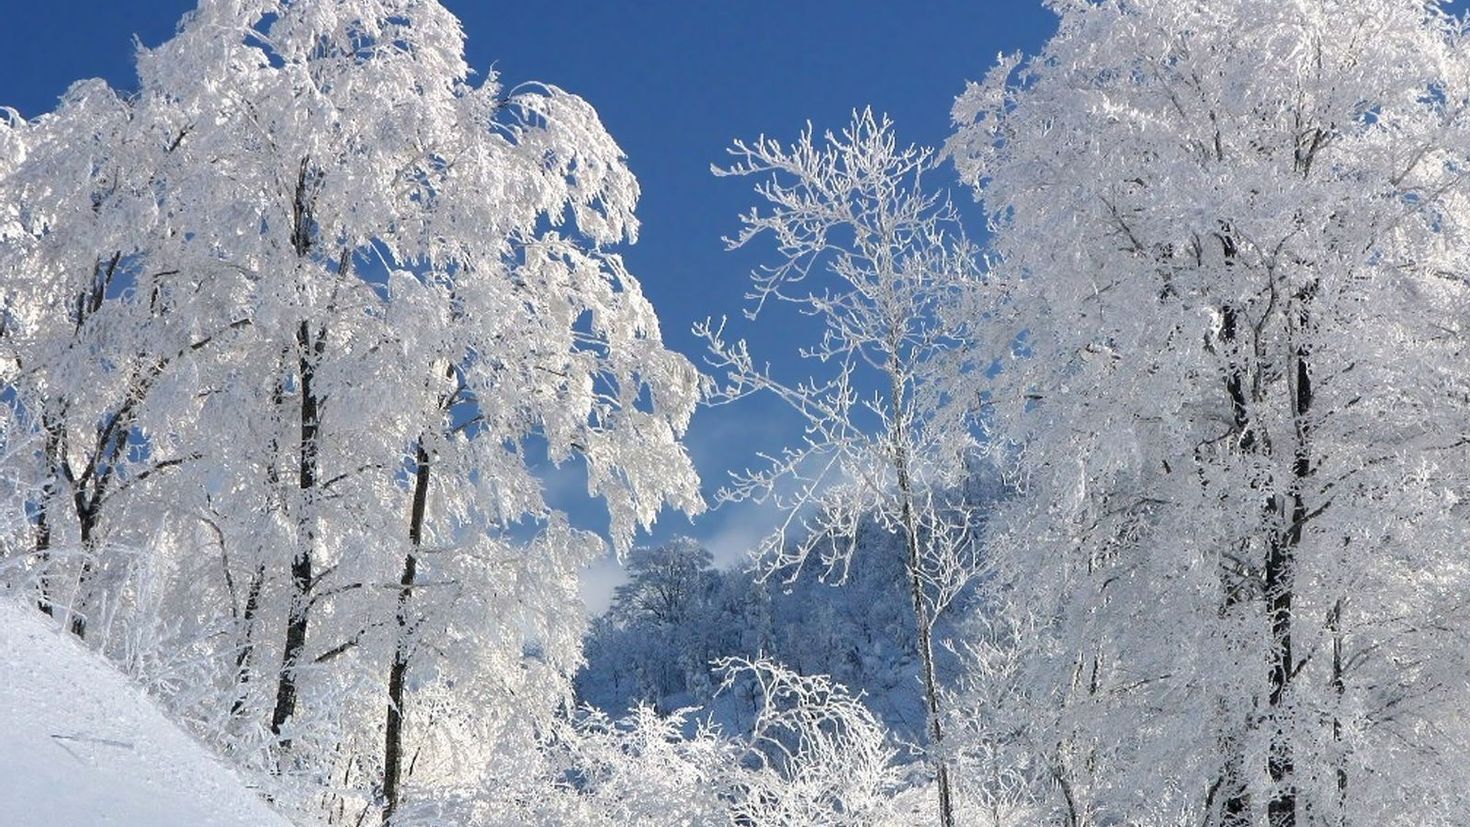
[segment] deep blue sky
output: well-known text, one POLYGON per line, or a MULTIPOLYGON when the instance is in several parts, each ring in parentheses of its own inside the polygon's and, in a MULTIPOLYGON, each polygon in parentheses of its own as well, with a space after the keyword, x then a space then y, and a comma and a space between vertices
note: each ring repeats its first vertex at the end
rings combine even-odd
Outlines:
MULTIPOLYGON (((770 248, 727 254, 720 238, 737 230, 737 214, 755 204, 749 180, 713 177, 708 170, 735 137, 794 137, 808 119, 819 129, 842 127, 853 108, 869 105, 894 117, 903 141, 938 144, 949 135, 949 107, 968 79, 978 79, 1000 51, 1038 49, 1055 24, 1038 0, 749 0, 741 3, 686 0, 522 2, 500 3, 442 0, 463 21, 470 64, 481 72, 493 66, 508 87, 526 81, 550 82, 589 99, 626 152, 642 187, 640 241, 623 253, 659 312, 667 342, 700 363, 700 346, 689 332, 692 323, 710 316, 730 315, 734 332, 749 336, 755 353, 789 374, 800 367, 788 356, 808 333, 782 320, 747 327, 739 317, 749 267, 769 258, 770 248)), ((196 4, 189 0, 54 0, 46 3, 8 3, 4 49, 0 49, 0 105, 14 106, 27 118, 48 110, 71 81, 101 76, 119 87, 132 88, 132 37, 152 46, 169 37, 179 16, 196 4)), ((757 449, 774 450, 797 435, 795 420, 767 402, 701 410, 688 439, 711 495, 730 470, 752 462, 757 449)), ((770 523, 753 508, 726 508, 690 522, 667 513, 650 541, 685 532, 706 541, 723 561, 733 561, 770 523)), ((598 514, 576 504, 574 475, 564 475, 565 503, 586 525, 599 526, 598 514)), ((617 575, 609 565, 587 578, 590 602, 598 604, 617 575)))

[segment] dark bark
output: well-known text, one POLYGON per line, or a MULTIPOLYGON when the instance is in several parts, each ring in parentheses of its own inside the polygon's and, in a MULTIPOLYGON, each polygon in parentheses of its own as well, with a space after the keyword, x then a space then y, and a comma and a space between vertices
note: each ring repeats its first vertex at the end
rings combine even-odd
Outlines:
POLYGON ((94 536, 97 522, 97 508, 86 504, 84 497, 79 493, 77 497, 78 520, 83 558, 81 570, 78 579, 76 605, 69 613, 69 628, 78 638, 85 639, 87 628, 87 619, 84 611, 87 606, 90 581, 94 568, 95 540, 94 536))
MULTIPOLYGON (((266 562, 262 559, 256 566, 247 594, 246 603, 240 621, 243 628, 243 640, 236 659, 237 694, 231 710, 232 717, 241 713, 246 700, 252 659, 254 655, 256 618, 267 569, 266 562)), ((274 435, 269 441, 265 458, 266 498, 265 506, 267 511, 278 511, 281 507, 281 477, 277 462, 280 445, 274 435)), ((271 395, 271 415, 273 423, 279 424, 285 395, 283 376, 290 350, 284 348, 277 365, 277 378, 271 395)), ((225 576, 229 576, 227 562, 225 576)), ((221 534, 221 543, 226 542, 221 534)))
MULTIPOLYGON (((1268 805, 1269 827, 1295 827, 1298 808, 1294 777, 1294 762, 1291 741, 1281 722, 1286 707, 1289 685, 1294 669, 1292 630, 1296 556, 1309 515, 1303 489, 1311 471, 1309 416, 1313 399, 1308 348, 1299 343, 1293 354, 1294 366, 1291 389, 1296 438, 1290 485, 1281 502, 1282 530, 1273 533, 1273 541, 1268 552, 1264 585, 1271 627, 1272 653, 1269 679, 1272 728, 1268 759, 1268 772, 1273 784, 1273 796, 1268 805)), ((1296 297, 1299 304, 1299 328, 1302 336, 1308 327, 1307 292, 1296 297)))
POLYGON ((51 530, 48 518, 49 498, 44 491, 37 509, 37 519, 35 539, 35 558, 38 569, 38 593, 37 603, 39 610, 51 617, 55 613, 50 598, 48 567, 49 563, 49 550, 51 546, 51 530))
POLYGON ((47 478, 41 489, 37 507, 35 542, 35 558, 38 571, 39 609, 49 616, 54 616, 54 608, 51 600, 50 577, 48 572, 52 542, 52 528, 50 511, 56 494, 62 445, 64 441, 63 425, 50 415, 43 415, 43 425, 46 435, 44 451, 47 469, 47 478))
MULTIPOLYGON (((321 403, 315 384, 316 369, 324 353, 327 334, 325 326, 313 332, 311 322, 302 319, 296 333, 299 404, 299 438, 298 503, 296 548, 291 565, 291 603, 288 611, 281 670, 278 674, 276 700, 271 717, 271 729, 284 753, 291 748, 291 738, 280 738, 283 726, 295 716, 299 691, 298 668, 302 660, 308 633, 313 589, 318 483, 320 478, 318 451, 321 403)), ((301 161, 292 201, 291 245, 298 259, 307 261, 313 245, 315 182, 308 156, 301 161)), ((346 273, 350 256, 344 249, 338 268, 338 280, 346 273)))
MULTIPOLYGON (((90 601, 90 582, 100 557, 96 534, 101 522, 102 510, 127 454, 128 442, 135 426, 137 413, 151 387, 167 366, 169 359, 158 359, 135 373, 126 396, 101 429, 94 450, 80 475, 74 473, 62 450, 59 466, 71 489, 83 556, 77 583, 77 597, 69 612, 69 628, 80 638, 85 639, 88 623, 85 611, 90 601)), ((173 460, 155 465, 153 470, 177 464, 182 460, 173 460)))
MULTIPOLYGON (((85 614, 91 577, 95 566, 94 534, 98 523, 103 498, 118 461, 121 457, 132 425, 132 415, 147 388, 147 378, 130 390, 99 436, 96 450, 80 478, 74 478, 66 464, 65 457, 58 454, 61 468, 66 471, 72 487, 83 556, 77 583, 75 603, 68 611, 68 627, 77 637, 85 639, 87 620, 85 614)), ((75 313, 76 332, 80 332, 87 319, 99 311, 122 259, 121 251, 116 251, 105 265, 99 260, 94 272, 91 287, 78 295, 75 313)))
MULTIPOLYGON (((1221 794, 1220 819, 1221 827, 1247 827, 1252 821, 1252 805, 1243 749, 1238 733, 1226 732, 1221 739, 1224 765, 1207 798, 1207 810, 1213 807, 1213 800, 1221 794)), ((1226 389, 1231 405, 1235 450, 1241 453, 1250 453, 1256 448, 1256 437, 1250 422, 1245 373, 1238 355, 1238 313, 1232 305, 1222 307, 1220 339, 1232 366, 1226 377, 1226 389)), ((1237 564, 1226 564, 1222 569, 1222 603, 1220 612, 1223 617, 1235 612, 1249 597, 1251 590, 1251 575, 1237 564)), ((1232 263, 1237 252, 1229 236, 1222 238, 1223 250, 1227 263, 1232 263)))
MULTIPOLYGON (((38 565, 42 568, 39 605, 49 616, 54 613, 46 568, 49 562, 53 527, 51 508, 57 489, 57 477, 64 477, 70 489, 79 526, 83 556, 73 605, 67 607, 66 626, 79 637, 84 638, 87 630, 86 607, 90 582, 96 563, 95 531, 100 521, 101 508, 120 461, 124 458, 136 411, 165 362, 143 368, 133 379, 119 406, 99 432, 97 442, 85 468, 80 474, 75 473, 67 458, 64 416, 65 400, 59 400, 63 420, 51 413, 43 414, 43 427, 46 433, 45 453, 48 466, 48 479, 43 488, 38 509, 35 549, 38 565)), ((79 335, 89 318, 99 312, 118 275, 123 256, 121 251, 116 251, 109 258, 96 261, 89 286, 78 292, 72 310, 75 332, 79 335)))
POLYGON ((1345 691, 1343 652, 1343 638, 1341 624, 1343 600, 1338 598, 1329 614, 1328 619, 1328 629, 1332 637, 1332 670, 1330 684, 1337 704, 1332 717, 1332 734, 1337 753, 1336 779, 1338 799, 1338 824, 1342 827, 1347 825, 1347 811, 1348 775, 1342 742, 1343 730, 1341 716, 1341 706, 1345 691))
MULTIPOLYGON (((1273 793, 1268 805, 1268 824, 1272 827, 1294 827, 1296 819, 1296 797, 1292 779, 1294 767, 1290 739, 1281 721, 1293 664, 1292 631, 1292 607, 1294 588, 1294 553, 1297 543, 1287 535, 1300 532, 1298 527, 1275 538, 1268 553, 1265 571, 1265 587, 1271 632, 1271 653, 1268 702, 1271 713, 1271 729, 1267 763, 1269 775, 1273 785, 1273 793)), ((1300 497, 1293 494, 1292 514, 1296 514, 1300 497)))
MULTIPOLYGON (((282 664, 277 683, 276 701, 271 718, 271 732, 279 737, 283 726, 294 716, 298 698, 298 668, 305 646, 309 625, 316 531, 315 516, 317 483, 319 478, 318 457, 318 438, 320 422, 320 406, 315 387, 315 367, 325 344, 319 334, 314 342, 309 324, 304 321, 299 324, 297 335, 300 402, 298 491, 301 511, 297 516, 297 545, 291 566, 291 603, 288 613, 282 664)), ((279 740, 283 750, 290 749, 290 738, 279 740)))
POLYGON ((240 621, 243 631, 243 639, 235 659, 235 670, 237 686, 236 695, 231 708, 231 717, 238 716, 243 710, 250 680, 250 664, 253 657, 255 624, 266 570, 264 562, 257 566, 252 576, 240 621))
POLYGON ((416 445, 416 471, 409 518, 409 537, 410 549, 405 558, 399 585, 396 619, 398 629, 397 640, 389 673, 387 718, 385 740, 383 790, 385 802, 382 818, 385 825, 390 823, 399 802, 403 746, 404 700, 404 687, 411 651, 408 605, 416 579, 417 553, 421 549, 430 477, 430 459, 422 438, 416 445))
POLYGON ((88 622, 85 612, 88 606, 91 579, 98 562, 96 533, 100 520, 102 505, 131 429, 131 413, 133 402, 131 398, 111 419, 97 447, 97 452, 79 478, 73 477, 64 461, 62 466, 71 482, 73 492, 72 497, 78 526, 82 560, 78 577, 74 605, 68 610, 69 628, 78 638, 85 639, 88 622))
POLYGON ((1074 794, 1059 759, 1052 766, 1052 774, 1062 793, 1066 811, 1066 819, 1065 824, 1069 827, 1079 827, 1080 821, 1078 810, 1074 794))

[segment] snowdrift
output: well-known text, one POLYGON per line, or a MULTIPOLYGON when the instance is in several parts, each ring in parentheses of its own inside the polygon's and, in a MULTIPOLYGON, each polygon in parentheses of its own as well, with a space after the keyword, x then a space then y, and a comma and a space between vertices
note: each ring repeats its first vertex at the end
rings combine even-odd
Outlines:
POLYGON ((173 723, 127 678, 68 635, 53 628, 39 612, 0 595, 0 767, 0 823, 14 827, 162 827, 204 825, 230 827, 289 827, 288 821, 274 812, 234 774, 173 723))

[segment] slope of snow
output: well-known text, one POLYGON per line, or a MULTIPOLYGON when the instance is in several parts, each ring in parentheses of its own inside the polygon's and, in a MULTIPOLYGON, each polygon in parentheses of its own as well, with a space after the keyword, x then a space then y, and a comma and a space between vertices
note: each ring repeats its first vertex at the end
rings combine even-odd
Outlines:
POLYGON ((227 827, 288 827, 288 823, 242 784, 240 779, 174 724, 128 679, 70 637, 48 625, 40 613, 0 595, 0 823, 14 827, 160 827, 204 825, 227 827))

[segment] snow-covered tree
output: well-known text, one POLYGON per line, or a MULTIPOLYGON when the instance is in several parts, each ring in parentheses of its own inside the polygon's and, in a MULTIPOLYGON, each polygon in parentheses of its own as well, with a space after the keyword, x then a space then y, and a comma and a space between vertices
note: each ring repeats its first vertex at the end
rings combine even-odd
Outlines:
POLYGON ((112 516, 126 507, 126 488, 187 460, 177 443, 177 423, 194 406, 170 379, 227 329, 201 308, 213 300, 195 274, 158 266, 147 245, 161 217, 155 196, 156 172, 172 141, 144 111, 97 80, 73 85, 55 112, 6 130, 23 146, 2 180, 6 202, 12 206, 3 237, 4 281, 0 294, 4 323, 0 344, 17 412, 42 439, 34 471, 42 489, 34 505, 34 565, 43 608, 60 605, 73 632, 84 636, 89 618, 102 608, 94 602, 97 576, 109 570, 120 525, 112 516))
POLYGON ((1009 353, 992 384, 976 386, 998 441, 1018 451, 1024 491, 995 535, 1010 643, 1021 647, 1011 706, 1013 744, 1027 745, 1065 823, 1450 824, 1466 812, 1467 603, 1465 390, 1470 211, 1470 56, 1463 22, 1432 0, 1058 1, 1059 31, 1035 58, 1007 57, 958 101, 951 153, 993 220, 993 287, 983 305, 993 353, 1009 353))
POLYGON ((844 687, 823 676, 803 676, 770 661, 730 659, 720 663, 728 684, 748 675, 759 688, 759 711, 748 742, 757 767, 740 786, 742 794, 734 809, 733 823, 790 827, 806 824, 875 825, 914 821, 895 808, 895 793, 904 781, 887 730, 864 704, 844 687))
MULTIPOLYGON (((269 760, 346 790, 391 818, 414 754, 434 784, 476 766, 429 734, 448 726, 489 752, 510 718, 544 721, 566 695, 584 621, 576 591, 577 574, 605 545, 546 504, 537 462, 577 462, 608 511, 612 541, 619 551, 668 504, 690 513, 702 507, 695 473, 679 441, 702 390, 696 370, 662 345, 655 313, 610 245, 635 238, 637 186, 620 151, 586 101, 550 86, 504 90, 494 78, 472 79, 459 22, 438 3, 415 0, 203 0, 169 41, 138 54, 139 91, 123 98, 96 81, 75 86, 58 112, 19 126, 27 156, 4 170, 19 229, 6 226, 4 357, 16 363, 16 408, 41 438, 36 559, 62 493, 77 505, 80 582, 103 549, 96 512, 122 489, 166 516, 161 534, 135 520, 128 542, 167 562, 168 599, 215 663, 219 698, 184 712, 236 747, 265 738, 269 760), (427 714, 411 712, 420 692, 427 714)), ((132 585, 106 596, 113 603, 135 599, 132 585)))
POLYGON ((452 814, 440 812, 427 822, 594 827, 628 824, 667 826, 695 824, 753 827, 795 827, 812 824, 884 827, 933 822, 896 806, 894 795, 906 779, 886 730, 854 693, 825 677, 804 677, 768 660, 729 659, 718 667, 727 679, 755 684, 759 712, 753 732, 732 737, 695 719, 693 709, 680 709, 662 717, 643 705, 619 721, 593 709, 556 727, 544 751, 503 768, 494 790, 452 814))
MULTIPOLYGON (((859 523, 845 579, 824 578, 820 566, 806 569, 793 578, 770 579, 757 567, 712 568, 707 551, 683 538, 658 549, 637 549, 629 558, 630 581, 618 589, 606 614, 594 620, 584 644, 586 660, 575 681, 579 700, 615 715, 645 702, 663 711, 697 703, 730 734, 750 733, 760 710, 759 691, 748 670, 722 692, 713 691, 723 682, 712 663, 723 658, 768 659, 803 675, 823 675, 863 695, 862 701, 898 741, 915 744, 926 738, 922 663, 914 650, 915 622, 905 570, 907 544, 872 514, 859 523)), ((976 609, 974 589, 935 622, 936 670, 941 685, 951 685, 969 671, 950 649, 970 642, 970 618, 976 609)), ((988 513, 1005 494, 992 468, 980 465, 959 489, 945 493, 976 513, 988 513)))
POLYGON ((629 581, 616 587, 609 613, 616 618, 624 621, 645 618, 659 624, 677 624, 685 621, 684 613, 695 604, 712 585, 711 554, 696 542, 687 538, 677 538, 663 545, 636 549, 628 558, 626 566, 629 581))
POLYGON ((726 342, 721 325, 699 328, 710 344, 710 364, 727 375, 717 400, 728 401, 759 392, 775 393, 808 421, 803 444, 770 458, 769 467, 739 476, 721 494, 726 499, 773 499, 788 519, 761 547, 763 568, 793 576, 815 556, 830 574, 841 578, 851 559, 860 523, 872 517, 904 541, 904 576, 915 621, 914 647, 922 665, 928 747, 933 763, 942 825, 954 825, 932 636, 935 622, 978 572, 976 514, 943 494, 963 476, 971 442, 969 428, 946 417, 948 388, 957 364, 946 352, 962 341, 966 325, 949 315, 971 287, 977 263, 945 196, 925 189, 924 178, 934 167, 933 151, 898 144, 890 121, 864 110, 840 133, 817 139, 810 128, 790 147, 768 138, 733 145, 734 164, 718 174, 763 177, 756 189, 769 208, 750 210, 730 247, 741 247, 767 234, 777 247, 778 262, 754 273, 752 319, 769 303, 790 303, 819 323, 815 343, 800 352, 814 366, 812 379, 787 384, 757 363, 744 342, 726 342))

